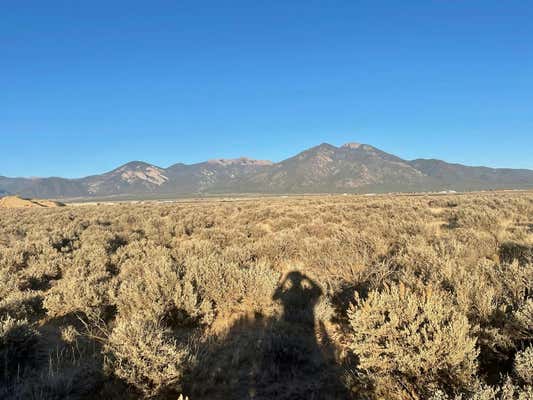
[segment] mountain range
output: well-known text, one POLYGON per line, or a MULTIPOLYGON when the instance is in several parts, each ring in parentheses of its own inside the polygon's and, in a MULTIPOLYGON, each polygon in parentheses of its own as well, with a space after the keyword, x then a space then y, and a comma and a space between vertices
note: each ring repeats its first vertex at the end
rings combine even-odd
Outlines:
POLYGON ((178 163, 165 168, 139 161, 130 162, 104 174, 75 179, 57 178, 11 178, 0 176, 0 196, 9 194, 35 198, 65 199, 69 198, 100 199, 115 197, 149 198, 186 195, 254 193, 275 194, 331 193, 369 193, 434 191, 449 190, 464 191, 494 189, 533 189, 533 170, 521 169, 500 169, 453 164, 434 159, 405 160, 366 144, 348 143, 339 147, 324 143, 277 163, 246 158, 230 159, 216 159, 194 164, 178 163))

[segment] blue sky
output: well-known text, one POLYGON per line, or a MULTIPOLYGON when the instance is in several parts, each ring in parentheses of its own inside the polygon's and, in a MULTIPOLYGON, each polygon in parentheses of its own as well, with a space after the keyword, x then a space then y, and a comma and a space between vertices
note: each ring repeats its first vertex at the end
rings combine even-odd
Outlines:
POLYGON ((106 171, 130 160, 144 160, 164 167, 176 162, 196 162, 215 157, 247 156, 278 161, 323 141, 338 145, 351 141, 367 143, 405 158, 437 158, 469 164, 533 169, 533 3, 528 1, 467 0, 379 1, 258 1, 105 1, 3 0, 0 5, 0 176, 79 176, 106 171))

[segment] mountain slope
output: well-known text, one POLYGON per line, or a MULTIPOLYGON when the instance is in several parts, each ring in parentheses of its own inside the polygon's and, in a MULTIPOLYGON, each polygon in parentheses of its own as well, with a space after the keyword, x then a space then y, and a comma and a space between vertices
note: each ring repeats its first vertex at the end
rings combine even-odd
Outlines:
POLYGON ((129 194, 135 194, 152 193, 157 192, 159 188, 165 184, 168 180, 164 169, 144 162, 137 161, 133 161, 102 175, 96 175, 81 179, 82 184, 86 187, 89 194, 94 196, 101 195, 109 195, 126 193, 129 194))
POLYGON ((533 171, 524 169, 499 169, 484 167, 473 167, 449 163, 440 160, 430 159, 419 159, 408 162, 409 164, 431 179, 432 184, 444 187, 449 187, 458 190, 501 189, 520 189, 533 188, 533 183, 532 179, 533 171))
POLYGON ((533 189, 533 170, 520 169, 498 169, 482 167, 472 167, 429 159, 405 160, 366 144, 349 143, 339 147, 324 143, 277 163, 246 158, 228 159, 215 159, 190 165, 179 163, 163 168, 140 161, 131 162, 106 173, 78 179, 50 178, 12 178, 0 177, 0 195, 15 194, 27 197, 54 198, 103 198, 117 196, 144 196, 231 193, 330 193, 349 192, 355 193, 408 191, 507 189, 533 189))
POLYGON ((399 158, 368 145, 351 143, 338 147, 324 143, 277 164, 260 174, 250 177, 248 181, 250 186, 260 192, 262 187, 265 191, 280 192, 341 192, 346 191, 353 192, 364 191, 365 188, 382 186, 384 188, 399 183, 404 186, 418 185, 423 179, 422 174, 403 160, 399 158))
POLYGON ((14 178, 0 177, 0 190, 10 194, 15 194, 31 198, 59 198, 80 197, 89 196, 90 194, 84 184, 78 180, 59 178, 54 177, 48 178, 14 178))
POLYGON ((191 165, 181 164, 176 164, 166 169, 169 178, 169 182, 165 189, 169 193, 193 193, 213 191, 224 192, 241 191, 237 189, 241 183, 244 177, 251 176, 271 167, 274 163, 264 160, 254 160, 243 157, 236 159, 215 159, 204 162, 191 165))

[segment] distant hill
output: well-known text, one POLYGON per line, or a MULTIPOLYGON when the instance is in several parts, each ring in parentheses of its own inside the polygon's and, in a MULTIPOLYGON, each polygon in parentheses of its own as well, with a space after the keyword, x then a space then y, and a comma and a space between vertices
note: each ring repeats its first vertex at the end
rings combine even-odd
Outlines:
POLYGON ((447 163, 443 161, 434 159, 419 159, 408 162, 409 164, 421 172, 437 187, 450 187, 459 190, 504 189, 511 188, 531 188, 533 171, 525 169, 498 169, 483 167, 473 167, 456 164, 447 163))
POLYGON ((180 163, 164 168, 139 161, 133 161, 106 173, 78 179, 50 178, 16 178, 0 177, 0 194, 14 194, 34 198, 102 198, 116 196, 142 196, 244 193, 329 193, 407 192, 420 191, 451 190, 464 191, 490 189, 533 189, 533 171, 522 169, 498 169, 483 167, 472 167, 431 159, 405 160, 366 144, 349 143, 339 147, 324 143, 277 163, 246 158, 230 159, 215 159, 191 165, 180 163))
POLYGON ((0 208, 44 208, 61 207, 66 205, 59 202, 47 200, 33 199, 28 199, 22 198, 18 196, 7 196, 0 198, 0 208))

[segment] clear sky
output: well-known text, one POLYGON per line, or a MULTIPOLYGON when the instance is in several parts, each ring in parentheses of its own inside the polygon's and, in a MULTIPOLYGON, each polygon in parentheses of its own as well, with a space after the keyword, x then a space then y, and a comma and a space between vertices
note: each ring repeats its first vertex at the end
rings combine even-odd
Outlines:
POLYGON ((324 141, 336 145, 351 141, 367 143, 407 159, 425 157, 469 164, 533 169, 533 2, 520 0, 318 1, 265 0, 225 1, 98 0, 84 1, 3 0, 0 4, 0 176, 59 176, 74 177, 103 172, 131 160, 141 160, 165 167, 176 162, 197 162, 210 158, 247 156, 277 161, 324 141))

